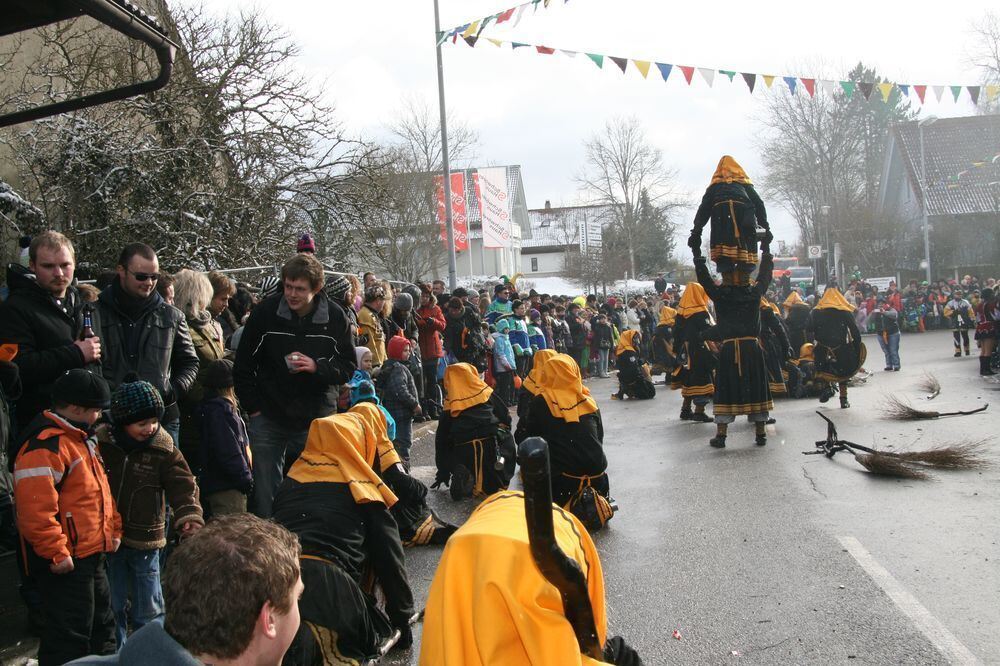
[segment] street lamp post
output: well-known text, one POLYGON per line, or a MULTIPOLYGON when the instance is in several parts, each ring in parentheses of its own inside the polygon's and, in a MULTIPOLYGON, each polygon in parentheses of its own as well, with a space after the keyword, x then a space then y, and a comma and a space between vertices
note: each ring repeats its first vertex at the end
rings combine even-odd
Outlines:
POLYGON ((928 116, 918 122, 921 171, 920 182, 923 225, 924 259, 926 274, 926 279, 929 285, 932 280, 932 274, 930 258, 929 231, 929 224, 927 200, 927 187, 925 158, 924 135, 924 127, 933 123, 937 120, 937 116, 928 116))
MULTIPOLYGON (((457 287, 457 267, 452 208, 450 168, 448 149, 445 96, 444 89, 442 52, 440 42, 436 47, 437 76, 439 95, 440 127, 441 131, 443 181, 446 235, 446 243, 448 250, 448 270, 449 290, 454 291, 457 287)), ((440 31, 438 0, 434 0, 435 37, 440 31)), ((471 265, 471 241, 470 243, 470 267, 471 265)))

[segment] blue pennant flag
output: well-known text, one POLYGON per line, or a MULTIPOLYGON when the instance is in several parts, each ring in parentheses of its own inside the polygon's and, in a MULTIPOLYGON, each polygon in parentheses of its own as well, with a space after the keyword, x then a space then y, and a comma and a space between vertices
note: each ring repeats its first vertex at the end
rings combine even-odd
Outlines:
POLYGON ((794 94, 796 90, 797 81, 796 77, 787 76, 782 78, 789 87, 790 91, 794 94))
POLYGON ((671 72, 673 66, 670 64, 661 63, 657 62, 656 65, 659 70, 664 81, 667 81, 671 72))

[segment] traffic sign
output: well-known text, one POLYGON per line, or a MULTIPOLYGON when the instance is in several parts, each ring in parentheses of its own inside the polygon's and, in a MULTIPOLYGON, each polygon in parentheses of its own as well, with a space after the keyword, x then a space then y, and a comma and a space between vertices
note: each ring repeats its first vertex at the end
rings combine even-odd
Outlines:
POLYGON ((822 257, 822 246, 818 245, 811 245, 807 247, 807 255, 809 259, 818 259, 822 257))

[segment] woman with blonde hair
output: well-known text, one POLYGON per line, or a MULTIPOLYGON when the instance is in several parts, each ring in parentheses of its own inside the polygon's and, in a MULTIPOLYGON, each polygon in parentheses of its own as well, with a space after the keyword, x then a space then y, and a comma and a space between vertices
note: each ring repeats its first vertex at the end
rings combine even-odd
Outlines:
POLYGON ((174 304, 185 316, 199 362, 199 372, 189 391, 180 399, 181 423, 180 448, 193 472, 196 476, 200 474, 202 465, 200 411, 197 407, 204 397, 205 374, 211 363, 224 357, 225 352, 221 327, 208 309, 215 292, 214 288, 206 274, 185 268, 174 275, 174 304))

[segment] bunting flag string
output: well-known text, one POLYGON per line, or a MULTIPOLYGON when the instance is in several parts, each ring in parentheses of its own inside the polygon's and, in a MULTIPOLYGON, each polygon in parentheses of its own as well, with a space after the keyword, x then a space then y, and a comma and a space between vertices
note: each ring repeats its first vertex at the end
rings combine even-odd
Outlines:
MULTIPOLYGON (((947 91, 956 104, 965 93, 975 106, 984 98, 990 103, 1000 97, 1000 85, 934 85, 901 83, 881 81, 875 82, 838 80, 757 73, 669 63, 570 50, 490 38, 485 39, 496 47, 509 45, 513 51, 525 47, 539 55, 554 55, 557 51, 571 58, 583 52, 589 61, 602 70, 608 60, 623 74, 627 74, 629 62, 644 80, 648 78, 654 64, 664 82, 668 81, 675 68, 680 70, 687 85, 692 87, 695 71, 710 88, 715 87, 716 73, 724 75, 730 85, 737 85, 737 75, 750 94, 754 94, 759 79, 763 80, 765 89, 772 90, 775 79, 784 83, 791 94, 806 94, 813 98, 818 90, 828 95, 841 94, 851 101, 857 92, 867 101, 872 101, 875 92, 880 93, 874 97, 887 105, 895 91, 903 97, 924 106, 928 87, 939 104, 947 91)), ((479 44, 478 35, 484 26, 483 21, 497 20, 502 16, 514 16, 528 7, 537 6, 543 0, 533 0, 495 15, 439 34, 439 43, 454 35, 453 44, 459 35, 471 48, 479 44), (446 38, 440 41, 441 34, 446 38)))
MULTIPOLYGON (((530 0, 521 4, 452 28, 437 33, 437 46, 442 45, 450 38, 454 44, 459 36, 473 47, 481 34, 490 24, 499 25, 513 20, 512 26, 517 26, 526 10, 530 7, 534 13, 540 5, 546 9, 550 6, 550 0, 530 0), (473 38, 472 42, 468 41, 473 38)), ((570 0, 563 0, 564 5, 570 0)))

